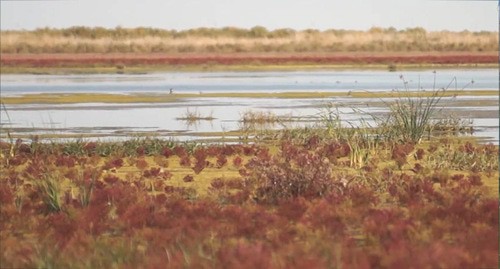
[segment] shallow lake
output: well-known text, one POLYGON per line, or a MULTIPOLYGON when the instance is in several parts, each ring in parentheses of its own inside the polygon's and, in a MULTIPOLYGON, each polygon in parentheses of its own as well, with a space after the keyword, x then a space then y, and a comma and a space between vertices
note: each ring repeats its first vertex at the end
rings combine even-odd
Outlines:
MULTIPOLYGON (((439 71, 427 70, 393 72, 368 70, 280 72, 174 72, 143 74, 57 75, 0 75, 2 97, 41 93, 169 94, 170 88, 174 93, 193 93, 193 97, 167 103, 135 103, 121 104, 99 103, 7 105, 1 111, 2 137, 7 129, 14 135, 45 134, 96 137, 102 140, 129 137, 142 133, 156 133, 164 137, 174 137, 179 140, 199 138, 200 133, 213 132, 227 132, 243 128, 240 118, 245 111, 268 111, 297 121, 286 125, 290 127, 312 124, 320 118, 328 103, 337 106, 341 117, 349 125, 360 121, 361 114, 353 108, 372 113, 388 111, 384 102, 389 100, 340 97, 299 99, 253 98, 198 98, 197 93, 228 92, 331 92, 384 91, 400 90, 407 87, 411 90, 428 90, 443 88, 454 90, 499 90, 498 69, 448 69, 439 71), (191 123, 177 119, 185 116, 189 110, 203 116, 212 116, 214 120, 191 123), (400 76, 407 81, 406 86, 400 76)), ((472 95, 442 99, 444 105, 443 110, 463 119, 472 119, 476 135, 498 144, 498 96, 476 96, 472 95)), ((271 128, 283 128, 280 124, 271 128)))

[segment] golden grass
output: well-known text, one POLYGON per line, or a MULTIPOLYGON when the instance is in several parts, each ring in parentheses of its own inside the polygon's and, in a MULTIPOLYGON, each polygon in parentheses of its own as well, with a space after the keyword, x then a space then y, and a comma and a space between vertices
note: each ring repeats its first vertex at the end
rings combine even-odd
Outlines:
POLYGON ((320 31, 314 30, 297 31, 289 30, 287 34, 280 35, 267 31, 259 35, 248 34, 236 35, 222 29, 207 29, 208 33, 199 34, 200 28, 177 33, 151 34, 135 34, 133 29, 119 29, 127 32, 118 38, 110 35, 116 35, 118 30, 107 30, 108 36, 102 35, 93 36, 91 31, 98 32, 91 28, 86 28, 86 34, 81 34, 64 29, 60 30, 18 31, 0 31, 1 44, 0 49, 2 53, 101 53, 120 52, 147 53, 222 52, 313 52, 358 51, 378 52, 389 51, 498 51, 498 32, 454 32, 446 31, 428 32, 421 28, 402 30, 374 28, 368 31, 355 31, 333 30, 320 31))
MULTIPOLYGON (((197 194, 201 196, 207 196, 212 181, 217 178, 223 178, 228 179, 236 177, 240 177, 238 170, 240 170, 229 163, 222 168, 210 167, 205 168, 200 174, 196 175, 191 167, 184 167, 179 164, 180 158, 176 156, 172 156, 167 159, 168 165, 167 170, 172 173, 172 177, 168 181, 168 185, 176 187, 189 187, 195 189, 197 194), (193 176, 194 180, 193 182, 184 182, 183 178, 189 175, 193 176)), ((127 164, 121 168, 116 170, 116 176, 122 179, 126 179, 128 173, 129 174, 140 173, 140 169, 133 165, 127 164)), ((148 167, 153 167, 158 166, 156 158, 159 156, 149 156, 144 158, 148 165, 148 167)), ((211 157, 206 159, 213 164, 216 163, 216 158, 211 157)), ((241 157, 246 161, 248 161, 249 157, 241 157)), ((105 159, 102 162, 102 164, 107 160, 105 159)), ((227 160, 230 162, 231 158, 227 160)))

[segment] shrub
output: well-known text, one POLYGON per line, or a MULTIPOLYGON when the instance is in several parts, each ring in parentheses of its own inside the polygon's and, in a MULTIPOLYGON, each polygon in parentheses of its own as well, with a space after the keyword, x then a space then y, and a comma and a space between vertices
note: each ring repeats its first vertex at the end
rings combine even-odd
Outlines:
POLYGON ((298 197, 303 197, 310 198, 321 197, 330 192, 335 186, 331 173, 332 167, 328 159, 316 153, 312 153, 302 149, 297 149, 286 153, 295 152, 290 156, 282 151, 276 156, 269 158, 263 157, 261 158, 257 157, 251 160, 246 166, 250 171, 247 181, 256 184, 256 199, 261 202, 266 203, 276 203, 282 200, 298 197))

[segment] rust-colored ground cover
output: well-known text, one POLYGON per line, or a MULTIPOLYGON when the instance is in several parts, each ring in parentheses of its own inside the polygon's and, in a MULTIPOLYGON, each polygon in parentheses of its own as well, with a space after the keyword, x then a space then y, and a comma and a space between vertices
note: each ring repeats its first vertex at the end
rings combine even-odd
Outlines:
POLYGON ((0 206, 2 219, 0 223, 0 267, 5 268, 498 268, 498 147, 445 138, 416 145, 411 143, 385 142, 372 148, 312 135, 303 139, 285 138, 270 145, 220 145, 196 146, 156 140, 144 141, 129 141, 111 144, 80 141, 62 144, 24 143, 20 141, 14 144, 1 143, 0 206), (360 149, 367 150, 368 158, 362 163, 353 158, 360 149))
POLYGON ((238 53, 204 54, 191 53, 179 54, 122 54, 118 53, 102 54, 87 53, 77 54, 2 54, 1 61, 2 66, 14 67, 18 66, 27 67, 77 67, 110 66, 125 65, 123 66, 192 65, 286 65, 300 64, 323 65, 343 65, 347 64, 360 65, 418 64, 493 64, 498 62, 498 54, 494 52, 471 52, 427 53, 372 53, 342 52, 340 53, 238 53))

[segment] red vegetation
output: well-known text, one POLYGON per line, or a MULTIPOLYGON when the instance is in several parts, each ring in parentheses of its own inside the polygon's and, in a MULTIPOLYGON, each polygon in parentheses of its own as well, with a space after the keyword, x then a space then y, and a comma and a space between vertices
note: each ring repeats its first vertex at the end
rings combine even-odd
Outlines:
POLYGON ((410 143, 406 143, 408 144, 396 144, 393 149, 392 152, 392 157, 391 157, 396 163, 400 169, 401 169, 403 165, 407 163, 407 157, 414 149, 414 145, 410 143))
MULTIPOLYGON (((212 146, 196 149, 192 154, 184 148, 175 148, 172 152, 183 158, 194 158, 196 165, 205 166, 208 158, 216 158, 217 166, 223 167, 230 156, 234 166, 239 167, 242 177, 218 178, 211 180, 207 197, 198 196, 192 188, 167 185, 172 172, 153 165, 141 169, 126 180, 104 170, 123 167, 122 158, 111 158, 100 167, 84 152, 67 156, 39 149, 37 153, 20 150, 14 158, 23 158, 19 165, 2 159, 0 179, 0 208, 2 215, 0 226, 0 260, 2 268, 70 268, 79 267, 100 268, 393 268, 498 268, 498 199, 487 196, 480 174, 467 171, 454 175, 425 168, 425 152, 417 150, 414 155, 418 161, 411 170, 393 171, 389 169, 362 171, 354 176, 341 172, 348 167, 336 161, 351 154, 343 143, 310 139, 301 144, 285 140, 276 154, 261 146, 212 146), (41 188, 47 177, 61 184, 53 190, 61 194, 59 199, 47 200, 47 193, 52 194, 52 190, 41 188), (58 203, 59 211, 45 211, 48 202, 58 203), (252 156, 247 164, 243 165, 242 154, 252 156)), ((406 162, 416 146, 397 144, 378 149, 390 158, 406 162)), ((458 150, 472 154, 497 154, 490 146, 465 144, 458 150)), ((194 180, 191 174, 182 179, 188 183, 194 180)), ((156 153, 163 158, 165 154, 165 149, 156 153)), ((140 150, 131 153, 142 155, 140 150)), ((225 167, 234 171, 233 165, 225 167)), ((440 151, 441 144, 434 151, 440 151)), ((8 146, 1 153, 7 153, 8 146)))
POLYGON ((221 154, 217 156, 217 163, 216 161, 217 168, 221 168, 227 163, 227 159, 225 155, 221 154))
POLYGON ((135 165, 138 169, 142 171, 143 170, 145 170, 148 166, 148 165, 147 161, 142 158, 138 158, 140 159, 136 160, 135 165))
POLYGON ((106 162, 102 168, 104 170, 116 169, 122 167, 124 164, 124 162, 122 158, 113 158, 106 162))
POLYGON ((235 156, 237 157, 234 157, 232 162, 235 167, 240 167, 242 165, 243 161, 241 157, 239 156, 235 156))
POLYGON ((340 53, 296 53, 292 54, 286 53, 238 53, 216 54, 197 54, 193 53, 179 54, 121 54, 117 53, 101 54, 2 54, 1 65, 6 66, 47 67, 98 66, 111 66, 124 65, 128 66, 141 65, 195 65, 214 64, 227 65, 250 64, 268 64, 272 65, 281 64, 394 64, 471 64, 498 63, 498 57, 496 53, 455 52, 443 53, 373 53, 344 52, 340 53))
POLYGON ((193 182, 194 180, 193 176, 189 175, 186 175, 183 179, 184 182, 193 182))

